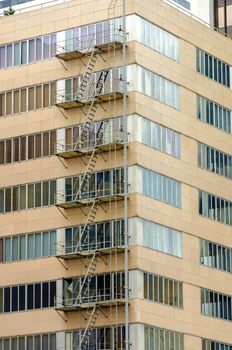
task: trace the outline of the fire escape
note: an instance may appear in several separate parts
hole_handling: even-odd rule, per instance
[[[119,89],[106,91],[105,86],[105,82],[109,78],[110,70],[106,69],[100,72],[97,79],[92,77],[96,76],[94,70],[97,60],[105,53],[111,49],[120,50],[123,44],[120,29],[114,30],[113,35],[113,39],[106,43],[96,44],[95,35],[90,38],[88,47],[81,48],[81,45],[73,50],[68,50],[63,47],[58,47],[58,52],[56,56],[59,60],[65,62],[75,59],[80,59],[87,62],[78,89],[72,93],[72,98],[66,96],[57,90],[56,105],[59,109],[66,110],[77,108],[82,110],[84,122],[77,140],[70,145],[62,144],[57,146],[57,156],[66,159],[77,157],[81,157],[85,165],[85,169],[80,181],[72,186],[78,190],[72,193],[68,201],[65,191],[57,193],[56,206],[66,210],[70,208],[78,207],[84,212],[86,219],[79,236],[79,240],[67,251],[65,243],[58,243],[57,254],[57,258],[62,259],[70,259],[77,258],[84,259],[84,264],[86,271],[83,279],[81,285],[74,287],[72,292],[75,297],[68,303],[63,296],[57,299],[57,305],[56,309],[65,312],[77,310],[84,311],[84,316],[86,321],[86,325],[80,341],[80,350],[87,350],[89,338],[102,308],[108,306],[123,303],[123,300],[110,300],[104,303],[96,298],[93,303],[85,302],[89,290],[89,286],[95,273],[99,261],[104,254],[119,253],[124,251],[123,245],[111,246],[106,249],[96,246],[87,245],[89,238],[89,233],[100,207],[105,203],[112,201],[124,200],[123,191],[115,192],[112,194],[103,195],[95,191],[95,196],[89,196],[88,191],[89,180],[95,169],[99,155],[103,152],[113,151],[123,148],[123,133],[119,131],[115,138],[108,144],[104,144],[104,132],[103,121],[99,128],[96,137],[96,141],[94,144],[89,142],[90,128],[94,121],[99,105],[112,100],[118,99],[123,97],[123,93]],[[109,10],[110,15],[116,4],[117,0],[112,0]]]

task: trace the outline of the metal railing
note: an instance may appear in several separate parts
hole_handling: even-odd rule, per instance
[[[117,195],[123,196],[124,190],[123,184],[122,186],[117,186],[116,184],[115,188],[110,188],[98,189],[82,192],[78,197],[76,192],[71,193],[70,194],[68,190],[58,191],[55,195],[55,204],[58,205],[64,203],[75,202],[83,200],[87,200],[85,201],[96,199],[94,198],[108,197],[115,196],[119,196]]]
[[[232,37],[230,36],[226,33],[220,31],[220,29],[205,21],[201,18],[191,13],[191,9],[190,11],[179,5],[175,3],[170,0],[163,0],[164,2],[173,7],[177,9],[193,19],[199,22],[205,26],[206,26],[211,29],[228,38],[229,38],[231,41]]]
[[[123,44],[123,36],[121,31],[113,26],[112,25],[112,29],[104,31],[97,32],[93,34],[85,35],[68,39],[62,40],[56,43],[56,54],[65,53],[70,53],[74,51],[78,51],[83,54],[88,54],[93,48],[97,48],[99,46],[107,45],[111,43],[118,43]]]
[[[121,80],[119,78],[115,79],[106,80],[103,86],[102,92],[98,93],[98,88],[99,90],[98,83],[96,82],[92,82],[87,85],[85,94],[84,95],[82,99],[78,99],[77,96],[78,89],[71,89],[67,93],[67,89],[57,90],[56,93],[56,104],[67,102],[77,101],[82,103],[91,102],[92,99],[102,95],[105,94],[115,93],[120,92],[118,93],[123,93],[123,88]]]
[[[79,295],[79,291],[75,292],[72,297],[68,298],[64,298],[63,296],[59,295],[58,294],[55,298],[55,305],[67,307],[68,306],[72,307],[73,306],[80,306],[83,304],[92,304],[108,302],[112,301],[123,300],[125,296],[124,289],[124,287],[117,288],[112,287],[112,288],[101,289],[95,290],[90,290],[86,295],[80,296]],[[72,294],[71,291],[70,294]]]
[[[32,1],[28,2],[28,6],[22,7],[22,4],[13,6],[14,14],[15,15],[25,13],[31,11],[40,9],[45,8],[51,6],[62,4],[71,1],[69,0],[52,0],[48,1],[44,1],[43,3],[31,5]],[[5,17],[4,12],[4,10],[6,10],[9,8],[4,8],[0,9],[0,17]],[[19,8],[16,7],[18,6]]]
[[[71,240],[56,242],[56,255],[62,255],[76,253],[84,252],[114,248],[121,247],[121,249],[124,245],[124,239],[123,234],[121,238],[122,239],[116,239],[112,238],[111,240],[101,240],[103,241],[92,240],[92,242],[84,242],[80,244],[79,245],[79,240]]]
[[[123,144],[124,140],[123,139],[123,131],[118,130],[113,134],[108,136],[108,135],[98,138],[95,137],[96,133],[90,133],[88,139],[84,141],[80,141],[77,139],[72,141],[71,143],[65,144],[65,140],[55,143],[55,149],[57,154],[62,153],[73,151],[77,151],[81,152],[85,150],[91,150],[94,148],[100,147],[102,146],[106,146],[112,143],[118,143]]]

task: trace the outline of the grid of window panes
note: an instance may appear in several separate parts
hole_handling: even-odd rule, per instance
[[[112,92],[122,92],[122,86],[121,82],[120,77],[121,68],[113,68],[102,71],[95,72],[90,75],[88,82],[82,96],[82,99],[91,98],[100,94],[106,94]],[[81,81],[83,76],[79,75],[78,77],[74,77],[68,78],[64,80],[58,80],[56,83],[57,87],[56,92],[56,103],[61,103],[76,100],[76,95],[81,84]],[[101,89],[99,89],[99,80],[101,83]],[[63,87],[60,90],[60,85]]]
[[[196,63],[197,71],[207,77],[212,79],[217,82],[222,84],[227,87],[230,87],[230,66],[217,58],[205,52],[198,48],[196,50]]]
[[[177,61],[179,60],[179,38],[172,34],[148,21],[143,18],[136,15],[131,15],[126,17],[126,24],[128,35],[128,41],[135,40],[141,43],[146,45],[156,51],[168,57]]]
[[[15,90],[11,90],[4,92],[0,92],[0,117],[32,111],[53,106],[55,102],[55,89],[56,87],[55,82],[46,82],[46,83],[33,86],[23,87]]]
[[[165,226],[146,220],[142,219],[143,225],[143,246],[154,249],[174,256],[182,257],[182,234],[181,232]]]
[[[114,220],[110,221],[100,222],[89,226],[88,235],[83,237],[81,235],[83,231],[84,226],[77,226],[65,228],[65,252],[68,253],[76,252],[77,246],[82,250],[90,250],[103,249],[111,247],[119,247],[124,245],[124,220]],[[59,251],[59,246],[57,248]]]
[[[0,140],[0,164],[6,164],[28,160],[54,155],[55,151],[56,135],[56,130],[52,130],[34,134],[20,136],[4,140]]]
[[[112,327],[94,328],[91,333],[88,339],[87,345],[89,350],[104,350],[108,349],[115,350],[125,350],[125,326],[119,326],[117,327]],[[77,330],[79,331],[66,332],[65,339],[66,349],[78,350],[80,346],[81,338],[83,336],[84,330]]]
[[[183,286],[182,282],[177,281],[167,278],[155,275],[148,273],[144,273],[144,298],[152,301],[160,303],[179,308],[183,308]]]
[[[124,192],[123,182],[124,178],[124,174],[123,169],[112,169],[110,170],[103,171],[92,173],[91,172],[89,180],[84,192],[81,195],[83,199],[115,195],[122,195]],[[69,177],[65,178],[65,195],[57,196],[58,202],[62,200],[66,202],[70,202],[74,201],[80,185],[81,181],[83,175],[77,175],[79,176]]]
[[[3,213],[29,209],[42,207],[52,205],[55,203],[56,185],[56,180],[49,180],[47,181],[39,182],[35,183],[25,184],[12,187],[2,188],[0,190],[0,213]]]
[[[21,311],[53,307],[56,293],[56,281],[48,281],[50,282],[45,282],[14,286],[0,288],[0,311],[1,313]]]
[[[28,64],[42,60],[53,58],[58,51],[56,45],[64,46],[64,42],[59,43],[60,38],[64,38],[66,49],[71,50],[83,47],[85,48],[94,39],[94,44],[99,45],[107,43],[113,40],[119,40],[121,18],[106,21],[66,30],[62,32],[48,34],[43,36],[28,39],[21,41],[0,46],[0,69],[8,68],[25,64]],[[177,60],[179,55],[179,41],[177,37],[170,33],[158,27],[144,19],[136,15],[131,15],[126,17],[127,32],[129,32],[129,38],[134,39],[171,58]],[[139,31],[135,30],[140,26],[141,30]],[[152,35],[146,35],[151,31]],[[92,37],[94,33],[96,33],[96,37]]]
[[[219,269],[226,272],[232,272],[232,249],[228,247],[223,246],[213,242],[201,239],[200,242],[200,260],[201,264],[202,264],[209,267]]]
[[[2,238],[0,238],[0,261],[5,263],[9,262],[13,262],[23,260],[35,259],[43,257],[54,256],[55,254],[56,234],[56,230],[52,231],[48,231],[32,233],[28,234],[18,235]]]
[[[144,346],[145,346],[144,350],[177,350],[184,350],[184,335],[181,333],[169,330],[148,326],[145,325],[144,328],[145,343]]]
[[[104,144],[108,144],[112,142],[117,141],[117,132],[122,130],[123,119],[122,117],[116,118],[98,121],[91,124],[85,134],[84,140],[81,140],[82,144],[82,147],[89,146],[96,146]],[[68,151],[74,149],[80,137],[82,128],[83,128],[83,124],[77,125],[65,128],[65,136],[64,140],[59,140],[57,146],[57,151],[64,149]]]
[[[207,192],[199,191],[199,214],[203,216],[211,219],[228,225],[232,225],[232,202],[231,202],[227,200],[208,193]]]
[[[29,335],[21,336],[6,338],[0,338],[0,350],[23,350],[27,349],[34,350],[55,350],[57,349],[56,344],[56,334],[54,333],[48,333],[46,334],[41,334]]]
[[[154,172],[150,170],[143,168],[142,171],[142,193],[150,197],[164,202],[171,205],[181,208],[181,183],[175,180],[170,178]]]
[[[153,121],[147,119],[140,116],[141,120],[141,124],[142,142],[147,145],[159,150],[164,153],[171,155],[177,158],[180,158],[180,134],[175,131],[158,124]]]
[[[221,319],[232,321],[232,297],[229,295],[224,294],[209,290],[205,289],[201,289],[201,313],[208,316],[215,317]]]
[[[227,344],[219,342],[214,340],[202,339],[202,350],[232,350],[232,345]]]
[[[67,279],[63,280],[63,298],[62,305],[67,306],[73,305],[77,305],[83,303],[97,303],[104,302],[112,300],[123,300],[125,296],[125,292],[124,288],[125,282],[125,277],[124,272],[116,272],[114,273],[107,273],[99,275],[95,275],[91,277],[91,281],[88,286],[88,290],[85,292],[82,287],[82,285],[85,279],[85,276]]]
[[[207,99],[204,97],[197,95],[197,115],[198,119],[204,122],[222,130],[228,133],[231,133],[231,111],[228,109],[212,101]]]
[[[232,179],[232,157],[229,155],[216,149],[204,144],[198,143],[198,165],[204,169],[205,169],[230,179]]]
[[[128,91],[134,90],[130,86],[130,78],[133,85],[136,77],[137,79],[136,90],[146,95],[167,105],[176,109],[179,109],[180,101],[180,89],[179,85],[153,72],[138,65],[128,65],[127,68],[127,75],[129,83],[128,87]]]

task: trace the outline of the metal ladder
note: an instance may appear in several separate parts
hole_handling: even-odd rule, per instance
[[[80,86],[77,93],[75,97],[75,99],[79,100],[82,99],[83,96],[92,73],[96,62],[98,58],[99,54],[95,48],[93,48],[88,62],[86,66],[86,69],[82,77]]]
[[[78,350],[88,350],[88,346],[89,338],[92,332],[100,312],[100,308],[99,305],[94,305],[94,306],[90,312],[88,310],[86,313],[87,318],[88,316],[88,321],[86,327],[82,336],[81,335],[80,344]]]
[[[85,116],[85,121],[79,137],[75,145],[74,146],[74,150],[76,150],[83,141],[82,139],[87,140],[88,132],[89,128],[93,121],[98,108],[99,103],[96,103],[95,98],[98,95],[102,92],[104,85],[104,84],[109,73],[109,70],[106,70],[102,71],[97,82],[95,92],[90,104],[88,102],[86,103],[84,108],[83,113]]]

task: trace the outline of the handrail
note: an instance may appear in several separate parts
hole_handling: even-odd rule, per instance
[[[230,36],[226,33],[221,32],[220,29],[205,21],[201,18],[195,15],[188,10],[181,6],[176,3],[175,3],[170,0],[163,0],[164,2],[173,7],[177,9],[195,20],[196,20],[202,24],[224,36],[232,40],[232,37]]]
[[[13,10],[15,11],[13,16],[19,14],[25,13],[31,11],[36,10],[47,7],[51,6],[56,5],[62,4],[71,1],[69,0],[51,0],[46,2],[46,1],[41,4],[32,5],[26,6],[22,8],[17,9],[15,6],[19,6],[17,5],[14,6]],[[4,16],[4,12],[2,12],[1,14],[0,12],[0,17],[7,17],[5,16]],[[8,10],[7,9],[8,7],[0,9],[0,11]],[[30,4],[33,1],[29,1]]]
[[[55,93],[56,99],[56,103],[61,103],[75,101],[79,101],[84,103],[87,99],[92,99],[95,97],[100,96],[103,94],[109,94],[115,92],[120,92],[122,91],[122,87],[120,87],[121,80],[118,78],[112,78],[108,80],[102,85],[104,86],[106,91],[103,90],[100,94],[98,92],[97,94],[98,83],[93,81],[87,85],[86,90],[86,95],[80,99],[76,98],[77,91],[73,88],[69,90],[71,92],[67,93],[66,94],[66,89],[61,89],[56,91]],[[94,73],[92,76],[95,77]],[[109,84],[111,86],[106,86]]]
[[[81,200],[82,199],[87,200],[97,198],[113,196],[119,195],[123,195],[124,191],[124,190],[123,186],[120,187],[119,185],[115,184],[113,185],[117,188],[114,188],[96,189],[92,191],[87,191],[83,192],[80,194],[80,198],[77,198],[77,200]],[[55,203],[58,204],[67,203],[71,202],[71,203],[76,201],[76,193],[70,192],[72,193],[68,193],[68,191],[64,190],[62,191],[58,191],[55,195]]]
[[[78,151],[82,152],[82,149],[86,150],[87,149],[91,150],[100,146],[106,146],[110,144],[111,143],[122,143],[123,145],[123,138],[119,139],[121,138],[119,137],[123,135],[123,132],[119,130],[115,130],[113,134],[112,132],[108,135],[104,135],[101,137],[95,137],[96,133],[89,133],[89,137],[87,140],[83,141],[74,140],[70,143],[66,144],[64,139],[54,144],[54,149],[56,150],[57,154],[65,152]],[[78,145],[78,147],[75,146]]]
[[[119,28],[115,28],[115,26],[111,25],[109,30],[105,30],[98,32],[96,32],[93,38],[93,34],[78,36],[80,37],[75,37],[68,39],[61,40],[56,43],[56,48],[64,50],[59,52],[56,50],[57,53],[70,53],[76,50],[83,51],[86,53],[94,48],[100,46],[104,44],[108,44],[111,42],[118,42],[122,43],[123,37],[123,36],[120,31]],[[104,43],[103,40],[102,40],[104,36],[108,36],[107,41],[106,39]],[[71,48],[73,49],[69,49],[69,46],[73,47]],[[112,36],[112,41],[111,39]]]
[[[78,297],[78,292],[70,292],[72,295],[72,293],[76,294],[76,297],[74,296],[70,298],[65,298],[64,296],[60,295],[56,295],[55,298],[55,305],[60,304],[63,306],[77,306],[86,303],[86,304],[91,303],[98,303],[106,301],[113,301],[119,299],[124,299],[125,297],[124,292],[124,288],[123,286],[119,287],[115,286],[110,287],[112,288],[99,289],[95,290],[90,290],[86,295]]]
[[[114,237],[118,235],[114,235],[111,240],[105,240],[99,241],[95,240],[90,243],[82,243],[78,250],[76,250],[78,242],[75,245],[73,240],[67,241],[60,241],[56,242],[56,254],[70,254],[74,253],[91,251],[96,250],[101,250],[111,248],[117,248],[122,247],[124,246],[124,242],[123,235],[122,235],[121,239],[116,239],[115,241]]]

